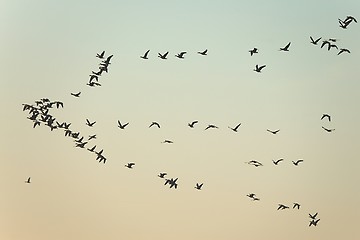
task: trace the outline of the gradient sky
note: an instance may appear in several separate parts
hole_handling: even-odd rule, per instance
[[[143,239],[209,239],[297,240],[310,239],[360,239],[359,149],[360,57],[360,25],[352,22],[346,30],[340,28],[337,19],[352,15],[360,19],[360,2],[356,0],[336,1],[265,1],[163,0],[105,1],[1,0],[0,6],[1,52],[0,59],[1,71],[0,106],[2,110],[0,148],[1,152],[0,169],[0,239],[8,240]],[[33,129],[21,104],[32,104],[41,97],[64,102],[64,109],[51,109],[50,113],[60,121],[72,122],[71,128],[86,137],[91,134],[98,134],[86,147],[97,145],[108,159],[106,164],[98,163],[92,153],[75,147],[72,139],[65,137],[62,130],[51,131],[44,125]],[[114,55],[108,73],[100,77],[101,88],[86,87],[91,70],[97,70],[99,61],[94,55],[104,50]],[[311,44],[308,36],[338,39],[337,46],[350,49],[351,53],[338,55],[336,50],[327,51]],[[166,171],[169,177],[178,177],[178,189],[171,189],[156,175]],[[293,201],[301,204],[300,210],[276,211],[279,203],[292,207]],[[310,227],[308,214],[317,212],[321,220],[317,227]],[[124,131],[117,128],[117,120],[131,123]],[[257,168],[244,163],[254,159],[265,165]],[[256,64],[267,64],[260,75],[253,71]],[[152,121],[158,121],[163,126],[159,129],[147,128]],[[170,52],[167,60],[158,59],[157,52]],[[254,192],[261,200],[253,202],[245,195]],[[97,122],[92,129],[85,125],[86,117]],[[201,192],[194,189],[196,181],[205,183]],[[319,120],[323,113],[331,114],[332,121]],[[216,124],[220,129],[203,131],[208,124]],[[271,159],[285,158],[284,162],[275,167]],[[187,128],[187,122],[199,120],[194,129]],[[227,128],[242,123],[237,134]],[[134,170],[123,167],[127,162],[136,162]],[[150,48],[149,60],[144,60],[139,57]],[[177,59],[174,55],[186,50],[185,59]],[[251,57],[248,51],[257,46],[259,53]],[[290,52],[278,51],[290,41]],[[270,134],[265,129],[282,129],[277,135]],[[174,140],[174,145],[160,144],[165,139]],[[69,93],[82,91],[81,98],[75,98]],[[297,168],[290,161],[305,159]],[[331,133],[325,132],[320,126],[337,129]],[[202,56],[196,53],[206,49],[209,55]],[[30,175],[32,184],[23,183]]]

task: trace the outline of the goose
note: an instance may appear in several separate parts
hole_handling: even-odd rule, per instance
[[[315,40],[310,36],[311,42],[312,44],[317,45],[318,43],[321,39],[321,37]]]
[[[167,56],[169,52],[164,53],[163,55],[159,53],[158,52],[158,57],[162,59],[167,59]]]
[[[277,134],[280,130],[280,129],[274,131],[267,129],[267,131],[273,134]]]
[[[121,124],[121,123],[118,119],[118,127],[121,129],[125,129],[125,127],[130,123]]]
[[[77,92],[79,93],[71,93],[72,96],[76,97],[80,97],[81,92]]]
[[[136,164],[132,162],[130,163],[128,163],[124,166],[130,169],[134,167],[133,166]]]
[[[214,125],[211,124],[209,125],[204,129],[206,130],[211,128],[215,128],[218,129],[218,127]]]
[[[258,53],[258,49],[254,47],[253,49],[249,50],[251,56],[253,56],[253,54]]]
[[[324,120],[322,119],[327,118],[330,123],[331,119],[331,116],[328,114],[323,114],[320,120]]]
[[[143,56],[139,56],[144,59],[148,59],[148,55],[150,51],[151,50],[147,50]]]
[[[299,166],[297,165],[305,160],[302,159],[300,159],[296,161],[292,161],[292,162],[295,166]]]
[[[95,121],[91,123],[87,118],[86,121],[86,125],[90,127],[93,127],[96,122],[97,121]]]
[[[156,122],[152,122],[149,126],[150,129],[152,126],[158,126],[156,127],[160,128],[160,124]]]
[[[203,185],[203,183],[200,184],[198,183],[197,182],[195,187],[197,190],[201,190],[201,189]]]
[[[228,128],[235,132],[237,132],[239,127],[240,127],[241,123],[240,123],[233,128],[229,126]]]
[[[279,51],[289,51],[289,49],[291,42],[290,42],[284,47],[279,49]]]
[[[271,161],[276,165],[279,165],[277,164],[285,159],[281,158],[277,160],[276,161],[274,160]]]
[[[105,51],[102,51],[99,55],[97,52],[96,56],[97,58],[102,59],[104,58]]]
[[[184,55],[188,52],[183,52],[185,51],[178,53],[180,54],[175,55],[177,58],[184,59]]]
[[[190,128],[194,128],[194,125],[199,122],[196,120],[194,122],[193,120],[190,124],[189,122],[188,125]]]
[[[204,51],[200,52],[201,51],[197,52],[197,53],[201,55],[207,55],[208,50],[206,48]]]
[[[255,71],[259,73],[260,73],[262,69],[266,67],[266,65],[259,66],[257,63],[254,70]]]

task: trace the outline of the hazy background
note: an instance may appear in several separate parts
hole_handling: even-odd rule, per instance
[[[359,147],[360,91],[359,75],[360,25],[352,22],[346,30],[340,28],[337,19],[352,15],[360,19],[360,2],[356,0],[340,1],[214,1],[210,0],[98,1],[0,0],[1,53],[0,58],[1,72],[0,105],[1,109],[0,168],[0,238],[5,240],[122,239],[255,239],[292,240],[315,239],[360,239]],[[86,137],[97,133],[97,138],[86,145],[103,149],[108,160],[105,165],[96,161],[93,153],[74,147],[73,139],[65,137],[63,130],[50,131],[45,125],[33,129],[21,104],[32,104],[41,98],[64,101],[64,108],[49,110],[58,121],[72,122],[71,129]],[[97,70],[100,60],[94,56],[104,50],[114,55],[108,72],[100,77],[101,88],[86,87],[91,70]],[[350,49],[351,53],[338,55],[335,49],[328,51],[310,43],[309,36],[338,39],[337,46]],[[178,189],[169,189],[156,174],[167,171],[169,177],[178,177]],[[301,204],[300,210],[276,211],[279,202],[292,207],[293,201]],[[309,227],[309,213],[316,213],[321,220],[317,227]],[[255,159],[265,165],[258,168],[243,163]],[[124,131],[117,128],[117,120],[131,123]],[[260,75],[253,71],[256,64],[267,64]],[[254,192],[261,200],[254,203],[245,195]],[[159,121],[161,129],[147,128],[152,121]],[[167,60],[158,59],[157,53],[170,52]],[[193,119],[200,121],[193,130],[186,126]],[[201,192],[194,189],[196,181],[205,183]],[[319,120],[323,113],[331,114],[332,121]],[[91,128],[85,125],[85,118],[98,122]],[[290,52],[277,51],[291,41]],[[290,162],[301,158],[305,160],[297,168]],[[286,159],[276,167],[270,160],[279,158]],[[242,123],[237,134],[227,128]],[[248,51],[256,46],[260,52],[251,57]],[[177,59],[174,55],[186,50],[185,59]],[[123,167],[128,162],[136,162],[134,170]],[[269,134],[266,129],[282,129],[277,135]],[[220,129],[203,130],[209,124],[216,124]],[[139,58],[150,48],[149,60]],[[174,141],[173,145],[160,144],[165,138]],[[81,98],[75,98],[69,93],[82,91]],[[331,133],[325,132],[320,126],[337,129]],[[209,54],[203,57],[195,52],[206,50]],[[23,183],[30,175],[32,184]]]

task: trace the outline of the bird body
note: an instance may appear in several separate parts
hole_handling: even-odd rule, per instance
[[[240,127],[241,123],[239,123],[239,124],[234,127],[235,128],[229,127],[228,128],[235,132],[237,132],[239,127]]]
[[[289,42],[285,47],[278,49],[281,51],[289,51],[289,49],[291,42]]]
[[[198,123],[197,119],[196,121],[194,121],[190,123],[188,123],[188,125],[190,128],[194,128],[194,126],[197,122]]]
[[[201,51],[197,52],[197,53],[201,55],[207,55],[208,50],[206,48],[204,51],[200,52]]]
[[[139,56],[144,59],[148,59],[148,55],[150,51],[151,50],[147,50],[143,56]]]
[[[203,185],[203,183],[200,184],[198,183],[197,182],[195,187],[197,190],[201,190],[201,189]]]
[[[259,66],[257,63],[254,70],[255,71],[259,73],[260,73],[262,69],[266,67],[266,65]]]
[[[159,53],[158,52],[158,57],[162,59],[167,59],[167,56],[169,52],[167,52],[163,54]]]

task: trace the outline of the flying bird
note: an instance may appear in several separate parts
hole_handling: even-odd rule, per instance
[[[94,151],[96,147],[96,145],[94,146],[93,147],[89,149],[88,147],[87,149],[88,151],[93,152],[94,152]]]
[[[273,134],[277,134],[280,130],[280,129],[274,131],[267,129],[267,131]]]
[[[164,53],[163,55],[159,53],[158,52],[158,57],[162,59],[167,59],[167,56],[169,52]]]
[[[285,205],[281,204],[277,204],[279,205],[277,209],[278,210],[282,210],[290,208],[289,207]]]
[[[27,177],[29,178],[25,181],[25,183],[30,184],[31,182],[31,177]]]
[[[151,50],[147,50],[143,56],[139,56],[144,59],[148,59],[148,55],[150,51]]]
[[[337,55],[339,55],[344,52],[349,53],[350,53],[350,50],[349,50],[345,48],[340,48],[340,50]]]
[[[168,174],[166,173],[159,173],[158,177],[163,178]]]
[[[190,128],[194,128],[194,125],[199,122],[196,120],[190,123],[188,123],[188,125]]]
[[[289,49],[291,42],[290,42],[284,47],[279,49],[279,51],[289,51]]]
[[[124,166],[130,169],[134,167],[133,166],[136,164],[132,162],[130,163],[128,163]]]
[[[249,50],[251,56],[253,56],[253,54],[258,53],[258,49],[254,47],[253,49]]]
[[[300,204],[298,203],[294,203],[293,206],[293,210],[295,208],[300,209]]]
[[[174,187],[176,190],[177,186],[177,185],[176,181],[178,180],[178,178],[174,179],[173,178],[169,179],[166,179],[164,186],[165,185],[170,184],[170,188]]]
[[[72,96],[76,97],[80,97],[81,92],[77,92],[79,93],[71,93]]]
[[[97,58],[102,59],[104,58],[105,51],[102,51],[99,55],[97,52],[96,56]]]
[[[87,118],[86,120],[86,125],[90,127],[94,127],[92,126],[97,122],[95,121],[91,123]]]
[[[329,129],[322,126],[322,127],[325,131],[330,132],[334,131],[336,129]]]
[[[164,140],[162,143],[172,144],[173,142],[174,141],[168,140]]]
[[[331,48],[329,46],[332,44],[328,41],[327,40],[323,40],[321,47],[322,48],[327,44],[328,44],[328,48]]]
[[[292,162],[295,166],[299,166],[297,165],[305,160],[300,159],[296,161],[292,161]]]
[[[118,127],[121,129],[125,129],[125,127],[130,123],[121,124],[121,123],[118,119]]]
[[[200,52],[196,52],[201,55],[207,55],[208,50],[207,49],[201,52],[199,51]]]
[[[309,227],[312,225],[317,226],[317,222],[318,223],[320,219],[314,220],[313,218],[310,222]]]
[[[212,128],[216,128],[217,130],[218,127],[214,125],[211,124],[209,125],[204,129],[206,130]]]
[[[276,161],[274,160],[271,161],[276,165],[279,165],[277,164],[285,159],[281,158],[277,160]]]
[[[328,114],[323,114],[321,118],[322,121],[324,118],[327,118],[330,123],[331,119],[331,116]]]
[[[96,139],[96,134],[92,135],[89,135],[88,141],[93,140],[91,139]]]
[[[256,64],[254,71],[258,72],[259,74],[263,68],[267,66],[266,65],[258,66],[260,65]]]
[[[185,51],[178,53],[180,54],[175,55],[177,58],[184,59],[184,55],[188,52],[183,52]]]
[[[203,183],[200,184],[198,183],[197,182],[195,187],[197,190],[201,190],[201,189],[203,185]]]
[[[321,39],[321,37],[315,40],[310,36],[311,42],[312,44],[317,45],[318,43]]]
[[[156,122],[152,122],[149,126],[150,129],[152,126],[158,126],[156,127],[160,128],[160,124]]]
[[[241,123],[240,123],[233,128],[229,126],[228,128],[235,132],[237,132],[239,127],[240,127]]]
[[[309,214],[309,217],[312,219],[316,219],[316,218],[318,214],[318,212],[313,215]]]

